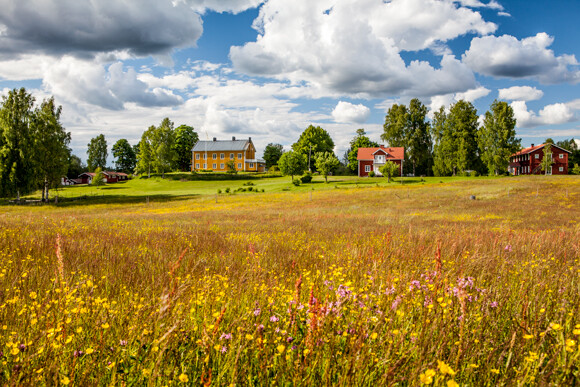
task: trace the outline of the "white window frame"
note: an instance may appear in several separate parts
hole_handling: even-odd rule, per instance
[[[249,163],[249,168],[254,168],[254,163]]]
[[[559,158],[562,159],[564,159],[564,154],[560,153],[562,154],[559,154]]]
[[[242,163],[238,163],[238,169],[242,169]]]
[[[535,159],[539,159],[539,154],[535,154]]]
[[[213,169],[217,169],[217,163],[213,163]]]
[[[223,163],[220,164],[220,169],[224,169],[225,168],[225,164]]]
[[[367,165],[369,164],[365,165],[365,172],[367,173],[371,172],[371,165]]]
[[[238,153],[238,159],[242,159],[243,157],[242,158],[242,153]]]
[[[563,172],[564,170],[564,169],[561,165],[559,168],[559,172]]]
[[[205,162],[203,165],[203,169],[207,169],[207,165]]]
[[[203,155],[203,159],[206,160],[207,158],[207,154],[204,153]]]
[[[213,158],[215,160],[217,160],[217,153],[213,153],[212,159]]]
[[[196,160],[199,160],[200,159],[200,155],[198,152],[196,155]]]
[[[224,153],[220,153],[220,159],[223,159],[221,160],[225,159],[225,154]]]
[[[200,168],[200,164],[198,163],[196,163],[196,167],[194,168],[199,169]]]
[[[230,153],[230,159],[232,159],[233,161],[234,157],[234,153]]]

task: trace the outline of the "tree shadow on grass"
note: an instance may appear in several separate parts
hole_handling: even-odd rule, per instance
[[[200,196],[199,194],[181,195],[166,195],[162,194],[150,195],[135,195],[131,196],[119,195],[92,195],[81,195],[73,197],[59,197],[57,204],[53,198],[49,204],[39,203],[36,201],[22,204],[23,206],[32,205],[47,205],[61,207],[72,207],[70,208],[99,204],[110,204],[115,205],[124,204],[131,205],[129,204],[164,202],[169,202],[186,200]],[[4,205],[8,203],[0,203]]]

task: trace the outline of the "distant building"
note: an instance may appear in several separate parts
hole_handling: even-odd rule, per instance
[[[368,176],[372,170],[377,176],[382,176],[379,169],[388,161],[391,161],[399,165],[399,175],[402,177],[404,157],[404,147],[386,147],[382,144],[380,147],[366,148],[358,148],[357,158],[358,164],[358,177]]]
[[[199,171],[203,170],[219,172],[224,172],[228,171],[227,163],[233,161],[237,171],[256,172],[265,172],[265,161],[256,158],[256,150],[252,142],[251,138],[238,140],[234,137],[230,140],[218,140],[214,136],[213,141],[198,141],[192,149],[192,171]]]
[[[122,172],[106,171],[102,171],[104,183],[114,183],[128,180],[128,175]],[[79,178],[74,180],[79,184],[91,184],[94,177],[96,173],[89,172],[79,174]]]
[[[531,147],[526,148],[510,156],[510,163],[508,169],[509,173],[513,175],[529,175],[534,174],[561,175],[568,174],[568,156],[571,152],[556,145],[551,144],[552,159],[553,163],[549,169],[545,172],[541,170],[541,165],[544,155],[544,148],[546,144],[537,145],[531,144]]]

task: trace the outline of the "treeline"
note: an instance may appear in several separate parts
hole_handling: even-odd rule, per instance
[[[48,200],[49,189],[57,186],[60,182],[61,177],[66,174],[73,155],[69,146],[71,138],[70,133],[65,131],[60,121],[62,107],[56,105],[52,97],[44,101],[39,105],[35,105],[35,98],[23,88],[10,90],[7,96],[3,96],[0,108],[0,197],[15,197],[20,201],[20,196],[42,188],[42,201]]]
[[[152,125],[143,133],[138,144],[130,145],[127,139],[119,139],[111,148],[116,171],[130,174],[134,173],[148,176],[152,173],[164,174],[171,171],[189,171],[191,164],[191,150],[200,138],[192,126],[184,125],[175,128],[173,122],[168,118],[164,118],[159,126]],[[105,170],[108,156],[108,146],[104,135],[100,134],[89,141],[87,152],[87,169],[92,172],[99,168]]]

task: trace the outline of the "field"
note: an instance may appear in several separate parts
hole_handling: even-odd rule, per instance
[[[329,183],[314,191],[308,186],[285,192],[289,180],[264,192],[215,196],[216,189],[227,186],[225,182],[202,182],[210,188],[188,198],[144,201],[142,196],[131,202],[71,202],[64,206],[0,206],[0,383],[34,385],[396,385],[572,385],[580,380],[580,179],[576,177],[535,177],[475,179],[403,185],[348,184]],[[257,181],[256,187],[267,187],[266,179]]]

